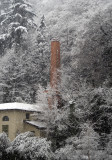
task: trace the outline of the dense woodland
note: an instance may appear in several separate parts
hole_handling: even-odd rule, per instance
[[[0,0],[1,5],[0,12],[0,84],[0,103],[14,102],[33,103],[37,103],[44,107],[44,118],[47,127],[46,132],[46,138],[37,138],[30,132],[18,135],[12,143],[10,141],[5,133],[0,134],[0,155],[2,159],[15,160],[69,160],[112,160],[112,0],[106,0],[41,0]],[[49,88],[50,52],[50,45],[52,38],[59,38],[61,45],[61,69],[60,67],[61,77],[60,90],[63,106],[59,109],[55,103],[51,110],[48,105],[46,93],[44,91]],[[38,118],[37,114],[34,119]]]

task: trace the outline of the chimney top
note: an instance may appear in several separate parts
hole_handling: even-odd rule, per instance
[[[55,38],[57,37],[54,38],[53,37],[51,41],[59,41],[59,38]]]

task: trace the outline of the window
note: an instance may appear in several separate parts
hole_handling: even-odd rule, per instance
[[[4,132],[8,135],[9,126],[7,125],[2,125],[2,132]]]
[[[9,121],[9,117],[8,116],[4,116],[2,120],[5,121]]]
[[[29,119],[30,115],[29,113],[26,113],[26,119]]]
[[[35,131],[31,131],[31,132],[35,134]]]

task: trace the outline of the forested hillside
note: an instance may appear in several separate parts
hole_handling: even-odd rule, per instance
[[[33,114],[35,122],[39,120],[46,124],[46,138],[38,138],[34,137],[33,133],[28,132],[19,134],[12,143],[10,142],[6,134],[0,134],[0,141],[1,145],[0,152],[0,157],[6,157],[10,160],[16,159],[27,160],[56,160],[112,160],[112,0],[30,0],[10,0],[6,0],[5,3],[1,0],[0,17],[0,103],[13,102],[36,103],[43,108],[42,116],[39,116],[40,113]],[[53,92],[49,85],[50,79],[50,50],[51,40],[55,38],[58,39],[61,45],[61,67],[59,73],[61,79],[58,92]],[[50,109],[49,104],[49,98],[55,99],[56,93],[60,93],[59,98],[62,102],[63,105],[59,108],[57,107],[57,103],[54,103]]]
[[[76,1],[78,0],[60,1],[54,1],[42,1],[41,4],[38,0],[37,2],[39,9],[35,8],[38,15],[45,14],[45,18],[49,33],[50,38],[54,37],[58,37],[61,43],[62,73],[62,85],[66,86],[68,91],[73,93],[73,89],[76,93],[76,91],[79,86],[78,82],[83,81],[87,81],[86,82],[94,87],[97,87],[108,81],[108,85],[111,85],[111,52],[111,40],[112,32],[111,28],[112,24],[112,17],[111,13],[112,3],[110,0],[105,1],[101,0],[95,1],[97,0]]]
[[[111,86],[111,67],[111,52],[112,20],[111,9],[112,7],[111,0],[100,0],[98,1],[94,0],[79,1],[75,0],[63,1],[47,1],[45,0],[41,1],[31,0],[30,2],[16,1],[8,3],[5,7],[9,8],[6,12],[5,8],[3,13],[1,15],[0,22],[1,20],[0,53],[0,67],[1,65],[0,74],[0,84],[1,102],[19,101],[23,101],[31,103],[35,103],[35,96],[38,89],[38,83],[45,87],[49,84],[50,53],[50,42],[52,38],[59,38],[61,45],[61,71],[62,85],[61,83],[62,90],[67,90],[73,93],[79,86],[81,81],[85,81],[94,87],[97,87],[108,81],[108,85]]]
[[[1,27],[0,46],[1,50],[0,51],[0,66],[1,64],[0,73],[0,84],[1,102],[12,102],[16,101],[34,103],[35,101],[35,95],[38,88],[38,84],[43,84],[41,85],[46,86],[48,80],[49,74],[49,66],[49,56],[50,58],[49,47],[47,37],[47,33],[45,24],[44,23],[44,16],[40,17],[40,21],[38,25],[34,22],[34,20],[35,16],[37,19],[37,16],[33,11],[32,5],[22,0],[18,0],[20,1],[12,1],[12,3],[10,3],[10,11],[6,13],[6,12],[1,15]]]

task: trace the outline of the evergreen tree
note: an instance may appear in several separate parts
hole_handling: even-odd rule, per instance
[[[9,11],[10,3],[11,5],[11,0],[1,0],[0,3],[0,14],[1,16],[2,14],[1,19],[3,15],[7,13]]]
[[[41,19],[39,27],[37,28],[36,47],[36,51],[38,58],[39,67],[39,71],[38,73],[40,77],[39,82],[39,83],[44,86],[47,86],[47,82],[48,82],[50,78],[49,77],[50,60],[50,56],[49,41],[49,34],[48,29],[45,23],[45,19],[44,14]]]
[[[27,34],[35,25],[33,21],[34,14],[31,10],[31,8],[30,4],[26,3],[25,0],[19,0],[21,1],[13,0],[12,3],[12,5],[10,10],[11,11],[6,14],[4,14],[4,19],[2,19],[1,23],[2,31],[3,35],[1,35],[1,48],[4,48],[1,51],[1,55],[3,55],[3,50],[4,52],[5,48],[11,48],[15,43],[16,51],[17,51],[19,47],[18,48],[18,44],[20,46],[26,47],[24,45],[24,41],[27,36]]]
[[[28,75],[28,70],[26,61],[28,61],[29,56],[27,56],[32,50],[28,48],[30,42],[28,40],[29,36],[36,30],[36,26],[33,21],[34,13],[29,10],[29,6],[31,9],[31,5],[27,3],[23,0],[19,1],[15,0],[17,1],[13,1],[12,5],[11,10],[6,16],[4,20],[1,23],[1,24],[3,28],[4,35],[1,36],[1,37],[5,36],[4,37],[4,39],[2,38],[1,49],[2,58],[1,65],[2,65],[1,72],[1,86],[3,93],[3,102],[8,102],[17,101],[21,101],[34,102],[34,91],[30,81],[30,87],[28,84],[30,80],[28,76],[30,73]],[[27,92],[29,96],[26,99],[26,96]]]

